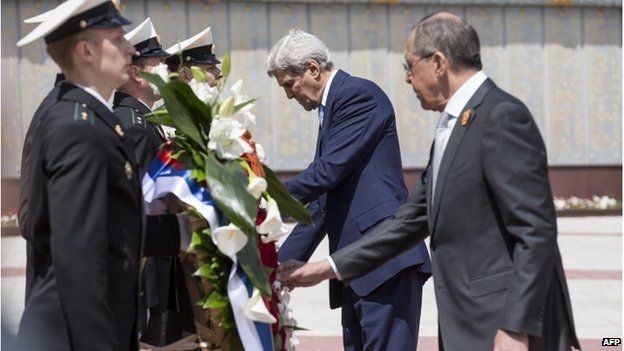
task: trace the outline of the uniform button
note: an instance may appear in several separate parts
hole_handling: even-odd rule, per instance
[[[82,106],[84,108],[88,107],[87,106],[86,103],[82,103],[81,107]]]
[[[127,160],[124,166],[124,169],[127,179],[130,180],[132,179],[132,176],[133,170],[131,165]]]
[[[125,136],[124,135],[124,133],[120,125],[116,124],[118,125],[115,125],[115,132],[121,137]]]
[[[88,118],[88,114],[86,112],[82,112],[81,115],[82,120],[85,120],[85,122]]]

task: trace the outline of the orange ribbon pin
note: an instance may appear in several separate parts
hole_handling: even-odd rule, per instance
[[[460,122],[462,127],[464,127],[469,123],[473,113],[473,110],[471,109],[466,109],[462,114]]]

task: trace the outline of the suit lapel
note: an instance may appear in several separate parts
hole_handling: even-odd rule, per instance
[[[425,182],[426,190],[427,217],[431,219],[432,209],[432,203],[431,199],[432,189],[431,164],[433,157],[434,145],[433,141],[430,149],[429,156],[429,160],[427,165],[424,171],[423,177]],[[432,227],[432,222],[430,219],[428,222],[429,232],[431,233],[433,228]]]
[[[474,123],[474,119],[478,117],[478,107],[481,103],[486,95],[495,85],[492,81],[488,78],[479,88],[463,109],[454,126],[442,158],[438,172],[436,184],[434,201],[431,207],[431,221],[430,226],[432,237],[437,220],[437,216],[439,209],[441,200],[444,195],[444,189],[449,170],[458,151],[462,141],[463,137],[470,126]],[[466,126],[461,126],[461,117],[468,108],[473,110],[470,123]],[[429,194],[428,200],[432,199]],[[432,187],[429,184],[429,189]]]
[[[324,112],[323,123],[319,131],[319,136],[317,139],[317,144],[315,160],[316,159],[321,156],[321,151],[324,145],[324,141],[328,138],[333,118],[334,103],[339,92],[345,80],[349,75],[342,70],[338,70],[335,75],[329,88],[328,96]]]

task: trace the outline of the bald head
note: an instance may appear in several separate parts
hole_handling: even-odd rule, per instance
[[[410,32],[408,45],[415,55],[421,57],[425,57],[437,52],[443,53],[448,59],[453,67],[457,69],[470,69],[481,70],[482,66],[480,55],[480,41],[477,33],[475,29],[463,19],[453,14],[446,12],[437,12],[429,15],[420,20],[412,29]]]

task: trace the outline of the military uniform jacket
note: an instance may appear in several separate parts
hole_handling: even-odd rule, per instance
[[[146,173],[159,148],[166,140],[164,133],[161,127],[150,122],[145,117],[145,115],[152,112],[146,105],[134,97],[122,92],[116,91],[114,101],[114,113],[117,116],[135,144],[135,154],[140,166],[140,174],[142,175]]]
[[[151,248],[164,240],[171,241],[179,237],[179,227],[176,215],[159,215],[157,216],[147,216],[146,229],[146,249],[143,256],[149,256],[145,263],[142,281],[145,307],[150,308],[151,314],[180,310],[180,305],[184,304],[180,299],[186,298],[186,289],[182,273],[176,261],[177,249],[179,245],[168,256],[164,256],[162,250]],[[164,133],[160,127],[148,121],[144,116],[152,111],[143,103],[134,97],[119,91],[115,93],[114,106],[114,112],[133,141],[135,154],[140,166],[140,173],[141,177],[146,173],[159,148],[166,140]],[[148,338],[147,343],[158,345],[163,344],[158,339]],[[192,315],[186,314],[184,318],[188,319],[192,326]],[[149,335],[162,335],[162,331],[155,333],[151,331]],[[142,327],[143,334],[149,331]],[[172,336],[174,340],[178,337]]]
[[[142,219],[141,196],[138,169],[131,140],[126,136],[116,117],[97,99],[77,86],[64,82],[59,87],[57,101],[42,112],[37,123],[32,125],[25,142],[31,146],[24,156],[22,191],[25,200],[20,210],[20,218],[28,218],[22,227],[22,234],[33,250],[27,264],[34,274],[17,338],[24,350],[134,350],[138,348],[136,329],[136,313],[139,261],[142,243]]]
[[[30,136],[31,132],[37,129],[36,125],[39,124],[44,111],[46,110],[56,102],[58,97],[59,87],[64,78],[64,74],[57,74],[55,80],[53,89],[47,94],[38,107],[32,119],[25,139],[26,141],[22,148],[24,157],[22,159],[21,170],[25,169],[25,165],[31,162],[29,158],[32,140],[33,138]],[[23,233],[28,220],[26,207],[28,203],[28,198],[26,193],[23,190],[20,194],[19,224]],[[32,267],[27,267],[25,296],[27,300],[30,292],[29,288],[32,282],[33,276]],[[20,179],[21,188],[24,189],[24,184],[29,182],[27,173],[23,173]],[[29,243],[27,245],[27,257],[32,256],[32,249]]]

